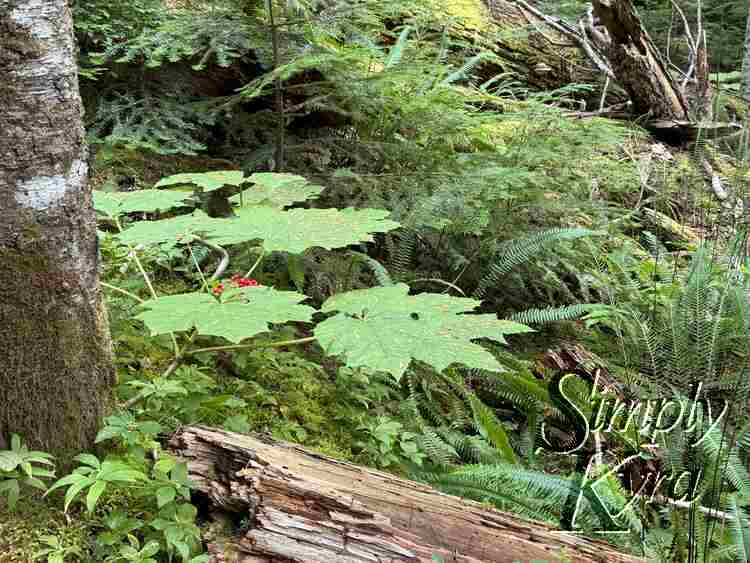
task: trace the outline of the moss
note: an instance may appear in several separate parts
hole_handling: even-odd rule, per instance
[[[453,0],[450,2],[445,2],[441,3],[441,7],[449,16],[457,18],[463,25],[472,30],[485,32],[493,25],[486,7],[481,0]]]
[[[0,500],[0,563],[31,563],[35,554],[43,548],[40,538],[46,535],[57,535],[65,546],[76,546],[84,554],[88,552],[93,540],[90,531],[91,523],[84,519],[66,517],[59,508],[34,497],[22,499],[14,512],[10,512]]]
[[[63,470],[71,464],[72,457],[92,444],[103,411],[108,407],[105,389],[111,382],[105,372],[110,358],[97,335],[106,338],[106,319],[103,307],[93,310],[80,298],[87,293],[75,274],[62,269],[56,260],[46,254],[48,241],[39,241],[38,226],[29,221],[24,231],[38,234],[26,242],[21,250],[8,247],[0,249],[0,262],[13,267],[0,269],[0,312],[14,321],[0,325],[0,337],[6,348],[0,357],[7,371],[0,375],[1,395],[5,403],[0,412],[0,424],[6,433],[18,433],[27,441],[30,447],[50,452],[56,456],[59,468]],[[71,308],[71,302],[81,303],[75,311]]]

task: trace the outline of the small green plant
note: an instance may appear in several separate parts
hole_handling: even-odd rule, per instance
[[[139,540],[133,536],[129,536],[127,544],[121,545],[116,553],[108,557],[105,561],[108,563],[158,563],[157,559],[153,557],[159,553],[161,547],[157,541],[150,541],[141,547]]]
[[[405,460],[420,466],[426,455],[420,448],[416,433],[404,431],[402,423],[387,416],[379,416],[376,420],[368,422],[359,428],[370,438],[358,444],[369,457],[374,460],[376,464],[382,467],[389,467],[401,464]]]
[[[48,563],[64,563],[69,556],[83,557],[83,554],[79,546],[66,546],[60,537],[53,535],[44,535],[38,539],[45,547],[32,556],[34,561],[44,560]]]
[[[149,420],[138,421],[130,411],[122,411],[118,413],[105,418],[105,425],[99,432],[96,438],[96,444],[111,439],[117,439],[131,453],[143,458],[147,452],[157,451],[160,447],[155,438],[162,430],[162,426],[157,422]]]
[[[18,435],[12,434],[10,450],[0,451],[0,494],[6,494],[8,506],[13,511],[19,499],[22,486],[29,486],[44,491],[48,488],[42,480],[54,477],[54,464],[51,460],[52,456],[44,452],[34,451],[29,451]]]
[[[103,523],[107,530],[98,534],[96,540],[97,544],[105,548],[113,548],[127,541],[132,546],[137,545],[138,540],[135,534],[145,526],[144,521],[129,515],[124,509],[119,508],[109,511],[103,519]]]
[[[112,485],[121,485],[134,486],[146,480],[147,476],[140,470],[135,468],[123,460],[116,458],[107,459],[102,462],[92,454],[81,454],[74,458],[82,464],[70,474],[58,480],[47,490],[46,495],[62,487],[67,487],[64,503],[65,512],[82,491],[88,490],[85,500],[86,508],[89,513],[93,512],[102,494]]]

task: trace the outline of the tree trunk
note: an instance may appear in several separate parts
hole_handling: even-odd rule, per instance
[[[19,433],[32,447],[55,453],[64,468],[72,456],[92,445],[102,417],[108,405],[114,377],[107,320],[98,281],[96,225],[88,182],[88,167],[78,86],[71,13],[65,0],[0,0],[0,181],[0,413],[0,437],[5,440],[12,433]]]
[[[744,55],[742,71],[742,96],[745,100],[750,101],[750,13],[748,16],[747,23],[744,47]]]
[[[608,32],[608,43],[600,46],[605,52],[619,83],[623,86],[630,96],[636,112],[643,115],[648,114],[652,120],[666,120],[685,121],[689,119],[687,103],[675,80],[671,77],[662,58],[642,24],[630,0],[593,0],[594,12]]]
[[[188,462],[190,477],[212,508],[215,523],[224,520],[225,529],[209,531],[209,549],[212,563],[350,563],[410,561],[430,562],[438,554],[446,562],[465,563],[527,561],[634,562],[642,559],[620,553],[607,544],[560,532],[550,525],[530,521],[440,493],[429,487],[307,451],[293,444],[283,443],[264,437],[253,437],[205,427],[188,427],[180,430],[171,440],[170,450]]]

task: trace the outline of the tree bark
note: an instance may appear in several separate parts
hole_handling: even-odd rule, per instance
[[[191,480],[210,504],[215,521],[225,520],[225,529],[210,534],[209,549],[213,563],[351,563],[409,561],[431,562],[436,554],[446,562],[469,563],[544,560],[548,561],[571,560],[578,562],[634,562],[643,560],[618,552],[607,544],[560,532],[549,525],[531,521],[487,508],[477,503],[442,494],[427,486],[309,452],[297,446],[263,437],[253,437],[205,427],[188,427],[180,430],[170,441],[171,452],[187,461]]]
[[[748,16],[747,23],[744,47],[744,54],[742,72],[742,90],[741,94],[744,99],[750,102],[750,13]]]
[[[630,0],[593,0],[594,12],[608,32],[608,43],[599,47],[605,50],[614,73],[618,81],[630,95],[635,111],[640,114],[649,114],[652,120],[666,120],[685,121],[689,119],[687,104],[679,87],[668,71],[662,58],[642,24]]]
[[[96,224],[88,182],[87,152],[84,139],[71,14],[66,0],[0,0],[0,183],[0,401],[0,438],[18,432],[32,447],[56,454],[63,468],[74,454],[92,446],[99,424],[109,402],[114,376],[107,320],[98,281]]]

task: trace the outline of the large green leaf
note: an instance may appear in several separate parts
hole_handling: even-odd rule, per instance
[[[248,180],[242,171],[217,171],[198,173],[185,173],[173,175],[162,179],[156,184],[156,188],[181,184],[193,184],[203,188],[205,192],[216,190],[226,186],[239,186],[247,182]]]
[[[125,213],[138,212],[148,212],[163,211],[173,208],[183,206],[189,194],[162,190],[140,190],[132,192],[109,192],[95,191],[93,195],[94,207],[97,211],[113,218]]]
[[[409,287],[404,284],[346,292],[332,297],[323,304],[323,312],[338,311],[338,314],[322,322],[316,327],[315,335],[323,348],[329,355],[343,355],[348,365],[389,372],[399,379],[413,359],[424,362],[440,371],[455,363],[501,372],[502,368],[489,351],[470,341],[479,338],[487,338],[503,343],[505,335],[533,331],[529,327],[515,322],[499,320],[492,314],[464,314],[476,308],[481,302],[467,298],[459,298],[441,294],[426,293],[413,296],[408,295]]]
[[[284,251],[292,253],[300,253],[310,247],[337,248],[364,241],[373,241],[371,233],[388,231],[397,228],[399,224],[386,218],[390,212],[381,210],[365,209],[294,209],[287,211],[266,207],[241,208],[233,218],[212,218],[198,210],[188,215],[163,220],[138,222],[117,237],[124,243],[132,245],[145,244],[154,244],[184,240],[192,235],[200,235],[220,245],[229,245],[252,241],[262,241],[265,251]]]
[[[148,301],[144,305],[148,310],[136,316],[145,323],[154,335],[178,331],[187,331],[195,327],[201,335],[219,336],[236,343],[269,330],[268,323],[282,323],[288,321],[310,321],[315,309],[298,303],[308,298],[296,292],[278,291],[269,287],[257,286],[236,290],[227,291],[227,299],[221,301],[206,293],[191,293],[162,297]]]
[[[194,235],[204,235],[210,232],[215,224],[226,220],[212,218],[200,210],[196,210],[192,214],[154,221],[144,221],[138,222],[117,236],[120,241],[134,246],[140,244],[148,245],[169,242],[173,243],[188,239]]]
[[[297,175],[282,173],[256,173],[248,177],[253,186],[230,198],[232,202],[240,204],[244,207],[261,205],[271,207],[282,208],[296,202],[304,201],[318,196],[325,188],[321,186],[309,184],[305,178]]]
[[[285,251],[291,253],[300,253],[311,247],[321,247],[327,249],[339,248],[360,242],[373,240],[371,233],[388,231],[397,228],[400,224],[387,219],[389,211],[370,209],[294,209],[287,211],[266,207],[238,209],[237,216],[211,225],[210,238],[219,245],[230,245],[258,239],[263,241],[263,246],[266,251]]]

